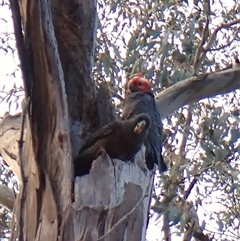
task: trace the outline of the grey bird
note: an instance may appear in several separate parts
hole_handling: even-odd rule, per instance
[[[126,97],[125,101],[122,115],[122,119],[125,120],[137,115],[141,113],[145,113],[150,117],[151,121],[148,134],[144,142],[146,149],[145,157],[147,166],[149,170],[152,170],[155,163],[157,165],[160,172],[163,172],[167,170],[167,167],[163,159],[162,154],[162,144],[163,126],[161,121],[161,117],[159,113],[156,108],[155,98],[151,90],[151,84],[149,80],[143,78],[141,74],[138,75],[130,79],[127,84],[126,93]]]

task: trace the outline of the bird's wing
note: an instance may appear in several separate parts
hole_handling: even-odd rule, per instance
[[[94,133],[89,136],[86,140],[84,144],[81,148],[79,152],[80,153],[92,146],[95,143],[99,140],[113,133],[117,130],[119,126],[119,122],[118,121],[114,121],[104,126],[98,130]]]

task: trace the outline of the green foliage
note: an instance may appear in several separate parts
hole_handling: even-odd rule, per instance
[[[178,232],[183,229],[187,229],[192,216],[194,220],[200,223],[204,222],[203,229],[214,231],[216,240],[221,240],[229,236],[234,240],[238,240],[240,236],[238,231],[232,231],[238,229],[239,211],[240,199],[238,198],[240,189],[239,177],[240,159],[239,147],[240,145],[240,116],[236,114],[239,107],[238,99],[234,92],[224,96],[212,98],[211,100],[205,100],[182,109],[167,119],[165,124],[165,156],[171,167],[168,174],[161,175],[157,183],[160,183],[161,193],[162,198],[158,195],[155,196],[157,206],[168,203],[168,207],[165,211],[153,208],[153,210],[161,215],[168,214],[177,209],[176,214],[181,216],[175,226]],[[185,208],[189,206],[189,201],[193,202],[195,210],[199,210],[197,219],[193,209]]]
[[[144,73],[146,77],[152,79],[157,88],[164,88],[190,76],[194,73],[202,73],[215,68],[215,63],[224,64],[228,63],[220,60],[219,56],[228,60],[229,62],[239,45],[237,36],[239,24],[232,25],[230,31],[225,29],[230,27],[219,27],[224,23],[228,23],[234,20],[239,12],[237,8],[237,3],[232,2],[232,7],[226,7],[231,3],[227,4],[216,1],[212,5],[206,1],[195,1],[193,6],[191,2],[185,1],[98,1],[99,23],[97,38],[96,64],[98,73],[104,73],[105,78],[114,85],[121,80],[122,76],[131,75],[140,71]],[[163,77],[161,71],[168,70]],[[219,32],[213,32],[218,28]],[[201,48],[204,46],[208,47],[205,49]],[[230,54],[226,51],[231,51]]]

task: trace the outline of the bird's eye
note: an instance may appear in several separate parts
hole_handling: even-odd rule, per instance
[[[138,85],[141,86],[142,84],[142,82],[139,82]]]

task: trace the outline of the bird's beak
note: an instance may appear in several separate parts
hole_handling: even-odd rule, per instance
[[[145,128],[146,124],[146,122],[147,121],[143,120],[139,122],[138,122],[134,129],[134,133],[136,134],[140,134]]]

